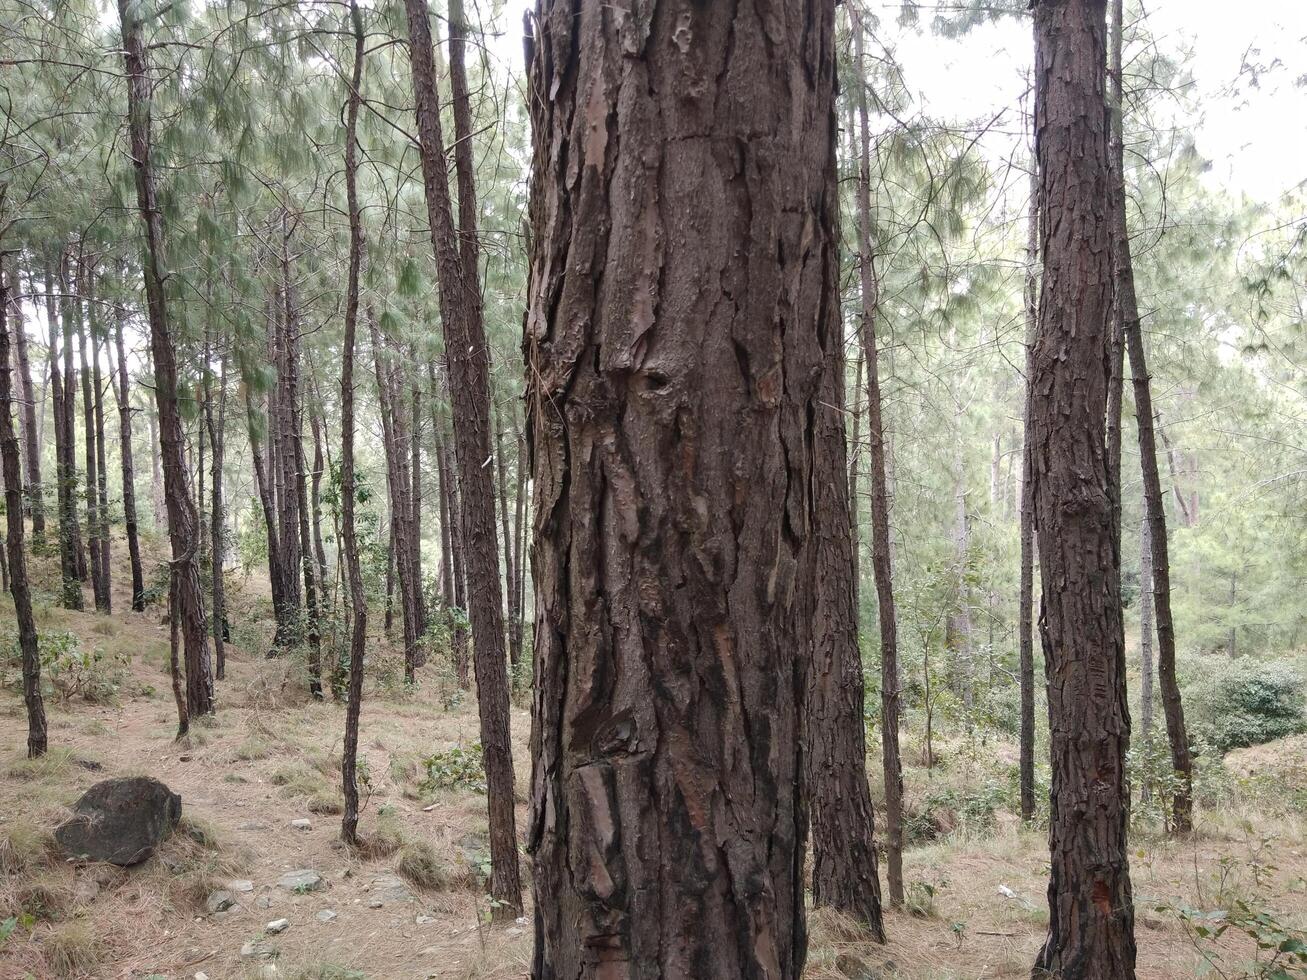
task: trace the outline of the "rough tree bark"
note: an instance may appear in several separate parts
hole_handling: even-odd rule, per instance
[[[132,611],[144,612],[144,579],[139,540],[139,529],[136,505],[129,378],[123,336],[122,313],[118,311],[115,317],[115,339],[118,378],[115,390],[119,415],[121,468],[125,532],[128,546],[132,580]]]
[[[183,451],[183,427],[178,402],[178,378],[174,342],[170,333],[162,273],[163,226],[151,165],[150,132],[151,83],[145,57],[140,8],[126,0],[119,0],[118,7],[123,41],[128,99],[128,127],[139,209],[145,239],[142,258],[158,411],[173,583],[174,629],[180,623],[186,670],[186,713],[189,717],[214,711],[213,680],[210,664],[204,604],[197,559],[197,515],[188,484]]]
[[[0,277],[0,463],[3,471],[7,529],[5,548],[8,560],[9,588],[14,601],[22,663],[23,689],[28,722],[27,756],[34,759],[47,751],[47,725],[40,685],[40,661],[38,639],[27,576],[24,549],[23,488],[19,444],[13,425],[8,315],[10,307],[9,289],[6,281]],[[22,330],[22,321],[16,321],[16,328]],[[0,187],[0,204],[5,191]]]
[[[56,317],[53,277],[47,266],[45,278],[47,317],[49,328],[49,358],[54,419],[59,547],[61,579],[61,601],[65,608],[81,610],[85,602],[78,579],[74,537],[76,530],[76,513],[73,500],[75,476],[70,467],[69,427],[67,422],[64,389],[67,377],[60,367],[59,345],[60,325],[70,317],[68,292],[62,273],[59,278],[61,293],[58,303],[59,313]]]
[[[818,533],[814,525],[815,442],[829,332],[835,312],[834,4],[693,4],[668,0],[630,15],[597,0],[539,0],[529,65],[535,153],[531,205],[533,246],[525,343],[535,500],[536,672],[530,841],[537,891],[534,977],[799,977],[804,959],[803,856],[806,824],[801,731]]]
[[[101,345],[108,340],[102,329],[97,326],[97,319],[93,319],[92,338],[92,385],[94,396],[94,429],[96,445],[97,471],[96,491],[98,495],[98,512],[99,524],[96,530],[100,542],[99,551],[101,569],[100,573],[104,592],[104,612],[112,612],[111,543],[107,466],[107,452],[104,417],[104,393],[100,357]]]
[[[1178,681],[1176,677],[1174,623],[1171,607],[1168,541],[1165,508],[1160,478],[1151,395],[1151,383],[1142,336],[1125,205],[1121,74],[1122,0],[1113,0],[1112,54],[1113,198],[1113,250],[1117,308],[1131,369],[1151,558],[1152,588],[1158,638],[1158,674],[1172,763],[1180,782],[1170,808],[1172,830],[1183,835],[1192,829],[1192,763]]]
[[[405,0],[420,152],[431,239],[437,265],[442,320],[454,418],[455,452],[460,488],[460,521],[464,534],[482,747],[487,780],[491,859],[490,889],[496,919],[512,920],[522,909],[515,824],[513,767],[509,727],[509,696],[492,475],[482,463],[491,456],[489,369],[477,264],[460,254],[451,205],[428,11],[425,0]],[[471,162],[470,105],[463,65],[465,24],[460,0],[449,3],[451,96],[457,136],[455,152],[460,208],[476,209]],[[462,225],[464,249],[475,248]]]
[[[1110,374],[1111,236],[1107,114],[1105,110],[1105,0],[1036,0],[1035,120],[1043,276],[1031,385],[1031,425],[1035,513],[1043,588],[1041,634],[1047,672],[1052,770],[1050,834],[1049,933],[1035,963],[1035,974],[1067,980],[1128,980],[1135,975],[1134,915],[1126,845],[1129,805],[1125,761],[1130,729],[1125,683],[1125,663],[1106,427]]]
[[[870,130],[865,90],[861,87],[858,101],[859,135],[858,222],[862,344],[866,375],[867,420],[872,529],[872,564],[877,594],[881,648],[881,715],[883,779],[886,793],[886,869],[890,904],[897,908],[905,901],[902,873],[903,827],[903,783],[899,736],[900,702],[901,694],[898,661],[896,605],[894,600],[889,522],[889,490],[876,331],[876,321],[879,292],[872,249],[870,206]],[[860,65],[863,61],[864,33],[860,17],[854,16],[855,56]]]
[[[356,534],[354,455],[354,361],[359,303],[359,280],[364,241],[356,185],[357,163],[357,123],[361,99],[360,88],[365,55],[365,38],[361,15],[355,0],[350,0],[349,11],[354,41],[354,56],[346,114],[345,157],[345,176],[350,239],[341,374],[342,447],[341,462],[342,549],[346,566],[352,615],[346,721],[342,754],[342,773],[344,804],[342,820],[342,838],[348,845],[356,845],[359,801],[356,774],[359,718],[361,707],[367,612]]]
[[[211,511],[210,515],[212,616],[217,680],[225,679],[225,626],[226,616],[223,572],[225,560],[225,510],[223,488],[223,471],[225,452],[225,436],[228,356],[225,342],[220,338],[222,349],[219,355],[218,407],[216,417],[214,413],[211,371],[206,369],[204,377],[204,415],[211,448]]]

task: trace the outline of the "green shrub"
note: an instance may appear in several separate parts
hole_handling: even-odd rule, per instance
[[[481,747],[479,743],[466,748],[456,747],[447,751],[435,753],[423,762],[427,774],[422,785],[423,790],[462,789],[484,794],[486,790],[486,780]]]
[[[1195,734],[1203,738],[1221,753],[1237,748],[1261,744],[1306,731],[1304,678],[1293,666],[1282,661],[1257,661],[1246,658],[1228,663],[1235,673],[1212,672],[1189,689],[1186,706],[1190,709]]]

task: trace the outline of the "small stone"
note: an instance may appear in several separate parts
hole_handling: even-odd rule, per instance
[[[237,829],[244,831],[263,831],[269,829],[267,824],[260,821],[255,820],[245,822],[239,825]]]
[[[273,959],[277,954],[276,950],[265,946],[255,941],[248,941],[242,947],[240,953],[241,959]]]
[[[431,812],[438,808],[439,804],[434,803],[427,806],[423,807],[423,812]]]
[[[233,880],[228,885],[229,889],[234,892],[248,893],[254,891],[254,883],[249,880]]]
[[[413,897],[404,880],[396,875],[390,874],[385,874],[374,878],[368,889],[377,896],[377,900],[383,903],[389,904],[412,901]]]
[[[265,933],[271,935],[276,935],[284,932],[288,929],[290,924],[287,919],[282,918],[268,922],[265,927]]]
[[[337,914],[334,910],[328,909],[322,909],[315,914],[315,918],[321,923],[329,923],[337,918]]]
[[[415,917],[415,924],[420,925],[430,924],[436,920],[433,917],[420,914]]]
[[[101,884],[93,877],[78,877],[75,882],[73,892],[75,900],[80,904],[88,904],[94,901],[100,892]]]
[[[208,975],[202,971],[201,971],[194,974],[194,980],[209,980]]]
[[[206,901],[206,908],[209,914],[222,913],[236,905],[233,897],[228,891],[216,891],[209,895]]]
[[[505,931],[506,936],[517,936],[522,934],[523,930],[517,927],[511,927]]]
[[[323,887],[324,882],[320,874],[312,869],[300,869],[284,873],[278,880],[278,886],[284,890],[300,893],[315,891]]]
[[[368,907],[374,909],[378,909],[383,907],[383,901],[379,898],[371,898],[368,903]]]
[[[302,831],[307,831],[312,829],[312,822],[307,818],[298,818],[290,821],[291,828]]]

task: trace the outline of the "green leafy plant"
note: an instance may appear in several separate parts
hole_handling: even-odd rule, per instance
[[[422,783],[422,790],[458,789],[468,790],[482,794],[486,793],[486,779],[481,745],[475,743],[467,748],[459,747],[436,753],[424,760],[423,765],[426,771],[426,776]]]

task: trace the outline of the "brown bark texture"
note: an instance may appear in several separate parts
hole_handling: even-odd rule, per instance
[[[1130,733],[1114,522],[1115,500],[1110,478],[1106,427],[1110,378],[1111,228],[1105,73],[1105,0],[1039,0],[1035,5],[1035,119],[1043,275],[1031,384],[1032,476],[1042,584],[1041,637],[1046,665],[1052,766],[1050,836],[1049,933],[1036,961],[1035,975],[1072,980],[1128,980],[1135,972],[1134,914],[1126,846],[1129,804],[1125,759]]]
[[[531,208],[533,245],[525,351],[534,488],[535,677],[529,846],[536,887],[534,977],[799,977],[805,952],[803,859],[806,830],[802,716],[818,543],[815,444],[836,307],[834,5],[660,2],[640,6],[540,1],[530,66],[535,160]],[[838,500],[847,536],[847,497]]]

